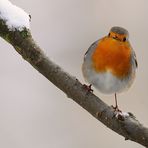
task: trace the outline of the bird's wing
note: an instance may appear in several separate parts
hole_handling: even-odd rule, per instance
[[[138,68],[138,64],[135,52],[132,48],[133,60],[134,64],[135,63],[136,68]]]
[[[89,52],[96,48],[97,45],[99,40],[96,41],[90,45],[90,46],[86,52],[84,56],[84,60],[85,58]]]

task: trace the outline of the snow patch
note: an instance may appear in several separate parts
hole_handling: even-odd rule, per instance
[[[14,31],[15,29],[21,31],[25,28],[29,29],[30,28],[30,24],[29,22],[30,18],[28,14],[22,9],[14,5],[8,0],[0,0],[0,19],[4,20],[10,31]]]
[[[124,119],[129,117],[130,116],[129,113],[125,112],[117,111],[115,113],[115,117],[120,120],[123,120],[124,122]]]

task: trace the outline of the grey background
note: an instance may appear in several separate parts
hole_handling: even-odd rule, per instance
[[[5,148],[63,148],[97,148],[102,147],[119,148],[141,148],[142,146],[130,141],[126,141],[120,136],[113,132],[95,119],[91,115],[70,99],[67,98],[66,95],[49,82],[17,54],[13,47],[0,38],[0,118],[0,147]],[[129,111],[135,114],[136,116],[143,124],[148,125],[148,119],[147,115],[148,111],[148,101],[147,97],[148,85],[148,69],[147,65],[148,61],[148,26],[148,22],[147,18],[148,10],[148,0],[36,0],[10,0],[15,4],[21,7],[32,16],[31,27],[32,33],[36,41],[44,50],[47,55],[54,61],[61,66],[68,72],[80,79],[83,84],[84,80],[81,73],[81,65],[83,60],[83,56],[90,44],[94,41],[107,34],[110,28],[116,25],[124,27],[130,32],[130,41],[137,55],[139,66],[135,83],[129,91],[118,96],[120,108],[124,111]],[[101,97],[109,105],[114,104],[113,95],[109,96],[101,94],[95,90],[95,94]]]

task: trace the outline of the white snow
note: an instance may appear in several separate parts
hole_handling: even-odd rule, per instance
[[[125,112],[121,112],[117,111],[116,114],[116,116],[114,117],[119,118],[117,117],[122,116],[124,118],[125,118],[129,117],[129,113]]]
[[[30,27],[29,19],[30,21],[30,19],[28,14],[22,9],[14,5],[8,0],[0,0],[0,19],[4,20],[10,31],[14,31],[15,29],[21,31],[25,28],[29,29]]]

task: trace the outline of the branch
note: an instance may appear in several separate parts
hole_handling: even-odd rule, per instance
[[[0,17],[0,36],[3,38],[12,45],[19,54],[44,76],[56,86],[64,92],[67,96],[68,97],[72,99],[91,114],[93,116],[100,121],[106,126],[125,138],[125,140],[131,140],[140,144],[146,147],[148,147],[148,128],[143,126],[134,116],[132,113],[128,113],[130,114],[124,118],[121,117],[123,116],[118,116],[118,118],[115,117],[113,108],[104,103],[102,100],[93,94],[84,89],[83,86],[77,79],[66,72],[61,68],[50,60],[43,52],[43,51],[35,42],[32,37],[30,30],[26,27],[20,30],[16,28],[10,29],[10,27],[6,24],[6,20],[5,20]]]

